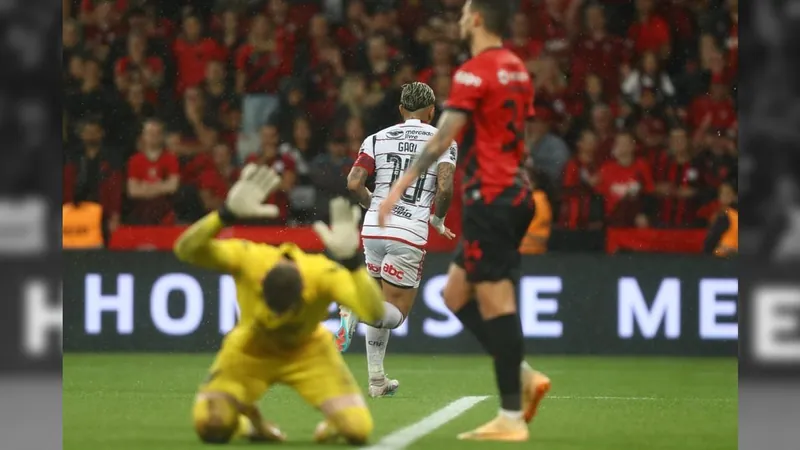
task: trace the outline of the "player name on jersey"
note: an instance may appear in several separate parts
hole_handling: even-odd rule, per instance
[[[356,165],[363,167],[375,175],[375,186],[372,203],[365,217],[361,237],[368,239],[386,239],[400,241],[413,246],[422,248],[427,244],[428,232],[428,222],[437,187],[437,164],[457,164],[457,146],[454,141],[447,152],[440,157],[438,163],[417,179],[401,198],[400,202],[393,208],[388,224],[384,229],[378,226],[377,207],[387,196],[392,185],[411,165],[414,160],[424,149],[427,142],[437,131],[435,127],[413,119],[385,129],[366,138],[361,147]]]

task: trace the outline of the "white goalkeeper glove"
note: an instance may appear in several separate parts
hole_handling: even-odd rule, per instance
[[[277,205],[263,204],[264,200],[281,184],[281,178],[275,171],[268,167],[255,164],[248,164],[242,171],[240,178],[231,188],[226,199],[223,209],[238,219],[267,218],[279,217],[280,211]]]
[[[353,258],[358,251],[360,239],[359,225],[361,217],[361,207],[352,204],[347,199],[340,197],[330,201],[330,227],[320,220],[313,224],[313,229],[323,242],[330,256],[334,259],[341,261]]]
[[[444,218],[440,218],[434,214],[431,214],[429,220],[431,227],[435,229],[439,234],[444,236],[449,239],[453,239],[456,235],[450,231],[444,224]]]

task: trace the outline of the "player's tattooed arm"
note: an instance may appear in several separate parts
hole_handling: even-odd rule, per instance
[[[368,177],[368,171],[362,167],[354,166],[349,173],[347,179],[347,185],[348,189],[359,204],[365,208],[369,208],[372,198],[372,193],[364,186]]]
[[[442,115],[437,125],[438,131],[428,142],[424,150],[416,160],[410,171],[413,175],[412,180],[416,178],[423,173],[438,160],[441,155],[448,149],[460,131],[467,123],[469,117],[467,113],[461,111],[451,110],[446,110]]]
[[[445,217],[450,207],[454,193],[453,180],[455,169],[455,165],[447,163],[441,163],[438,165],[437,184],[437,190],[435,198],[434,213],[435,216],[441,219]]]

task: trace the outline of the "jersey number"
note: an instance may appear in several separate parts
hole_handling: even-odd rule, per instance
[[[410,166],[411,162],[411,158],[404,158],[395,154],[391,154],[387,156],[387,160],[393,165],[390,185],[393,185]],[[402,196],[401,200],[407,203],[415,204],[420,200],[423,190],[423,188],[427,173],[422,173],[417,180],[416,184],[412,186],[413,190],[409,193],[408,189]]]
[[[520,142],[524,140],[524,130],[517,129],[518,113],[517,103],[513,100],[506,100],[503,104],[503,108],[511,111],[512,116],[506,127],[513,135],[513,139],[503,145],[502,150],[505,152],[516,152],[519,147]]]

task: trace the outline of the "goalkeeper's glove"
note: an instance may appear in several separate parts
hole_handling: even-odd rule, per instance
[[[279,216],[281,210],[275,205],[262,203],[281,184],[281,178],[275,171],[268,167],[249,163],[243,170],[239,180],[232,186],[224,203],[219,212],[220,218],[226,223],[230,223],[238,219],[273,218]]]
[[[347,199],[341,197],[330,200],[330,227],[323,222],[318,221],[313,224],[313,228],[324,244],[330,258],[337,261],[350,270],[355,270],[363,265],[363,257],[358,251],[360,239],[359,227],[361,212],[359,206],[353,205]]]

